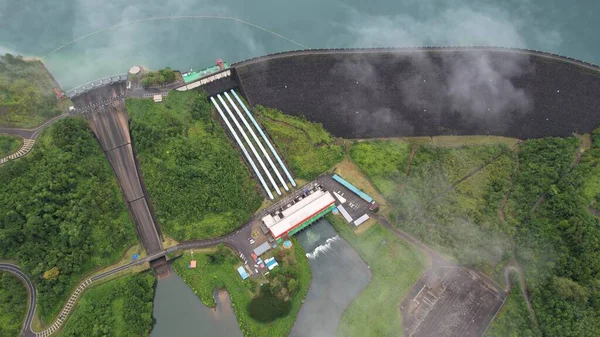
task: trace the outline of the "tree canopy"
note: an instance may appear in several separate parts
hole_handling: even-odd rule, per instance
[[[261,195],[239,153],[232,145],[220,124],[211,117],[211,106],[205,95],[197,92],[182,92],[171,91],[160,105],[146,99],[127,99],[127,109],[131,119],[131,130],[139,160],[141,170],[159,221],[165,233],[177,240],[186,240],[221,236],[230,233],[247,221],[259,206],[261,201]]]
[[[41,62],[36,60],[26,61],[20,56],[16,57],[8,53],[3,56],[0,55],[0,125],[15,127],[33,127],[56,115],[60,114],[60,110],[56,106],[56,99],[52,89],[56,86],[50,74]]]
[[[60,310],[68,294],[86,273],[116,261],[127,247],[135,243],[135,232],[110,166],[84,120],[77,118],[62,119],[45,131],[30,154],[0,167],[0,180],[2,184],[0,191],[0,256],[17,260],[24,271],[30,275],[38,290],[38,312],[46,322]]]

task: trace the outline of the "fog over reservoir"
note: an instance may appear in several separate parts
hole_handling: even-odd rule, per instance
[[[76,39],[117,24],[152,17],[175,16],[228,16],[242,19],[287,37],[311,48],[370,47],[383,46],[493,45],[539,49],[600,64],[600,49],[596,32],[600,30],[597,14],[600,10],[600,2],[593,0],[579,0],[576,6],[569,2],[555,0],[459,1],[410,0],[366,2],[358,0],[261,1],[253,2],[230,0],[143,0],[120,1],[70,0],[61,1],[39,0],[0,0],[0,51],[40,57]],[[303,48],[255,27],[229,20],[204,18],[184,18],[142,22],[118,27],[81,39],[44,59],[65,90],[94,79],[123,72],[135,63],[153,68],[170,66],[176,69],[201,68],[212,65],[218,56],[231,63],[273,52]]]

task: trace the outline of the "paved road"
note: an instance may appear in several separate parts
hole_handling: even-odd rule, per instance
[[[116,175],[123,195],[126,201],[135,224],[138,235],[142,244],[150,255],[160,252],[162,248],[158,225],[153,214],[152,209],[148,202],[149,198],[144,188],[142,177],[139,171],[131,141],[128,118],[123,100],[125,96],[125,83],[116,83],[111,85],[97,88],[76,97],[74,101],[77,111],[84,113],[90,125],[105,153]]]
[[[528,49],[512,48],[488,46],[440,46],[438,47],[411,47],[389,48],[368,48],[312,49],[280,52],[257,57],[238,62],[232,65],[232,67],[238,67],[250,64],[257,63],[272,59],[301,55],[337,54],[344,53],[352,54],[389,52],[400,53],[410,53],[426,51],[454,52],[475,51],[500,51],[539,56],[549,59],[565,62],[584,67],[591,70],[600,71],[600,66],[587,62],[568,57],[563,56],[546,52]]]
[[[23,327],[21,336],[32,337],[36,336],[31,329],[31,324],[35,313],[36,303],[36,291],[34,285],[29,278],[19,267],[12,264],[0,263],[0,270],[8,272],[20,278],[27,288],[29,296],[28,302],[29,304]]]
[[[33,129],[8,128],[4,127],[0,127],[0,134],[6,134],[20,137],[24,139],[22,147],[12,154],[3,158],[0,158],[0,164],[6,163],[11,160],[17,159],[25,155],[30,151],[33,146],[38,135],[46,128],[54,123],[60,119],[65,117],[69,115],[69,113],[64,113],[47,121],[41,125]]]
[[[137,266],[150,261],[148,257],[112,269],[87,279],[80,284],[69,300],[61,311],[57,319],[46,329],[40,333],[33,332],[32,324],[35,313],[37,295],[35,287],[27,275],[16,265],[5,263],[0,263],[0,271],[5,271],[11,273],[20,278],[27,288],[29,296],[28,303],[28,310],[23,325],[21,336],[26,337],[32,337],[49,336],[60,328],[60,327],[66,320],[66,318],[74,307],[77,300],[85,288],[94,282],[128,269],[132,267]]]

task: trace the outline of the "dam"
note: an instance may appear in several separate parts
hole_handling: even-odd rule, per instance
[[[305,116],[309,120],[322,123],[325,128],[336,136],[347,138],[363,138],[456,135],[497,135],[523,139],[551,136],[569,136],[575,133],[590,133],[600,122],[600,70],[592,64],[552,54],[529,50],[486,47],[449,47],[443,48],[339,49],[309,50],[279,53],[248,60],[234,64],[242,91],[251,105],[258,104],[279,109],[288,114]]]

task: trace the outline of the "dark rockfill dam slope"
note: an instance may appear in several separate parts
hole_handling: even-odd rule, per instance
[[[574,133],[589,133],[600,124],[600,70],[591,64],[555,55],[532,51],[482,47],[476,48],[375,49],[339,50],[312,50],[275,54],[241,62],[235,65],[244,94],[252,105],[258,104],[279,109],[288,114],[305,116],[310,120],[322,123],[334,135],[349,138],[452,135],[500,135],[524,139],[551,136],[568,136]]]

